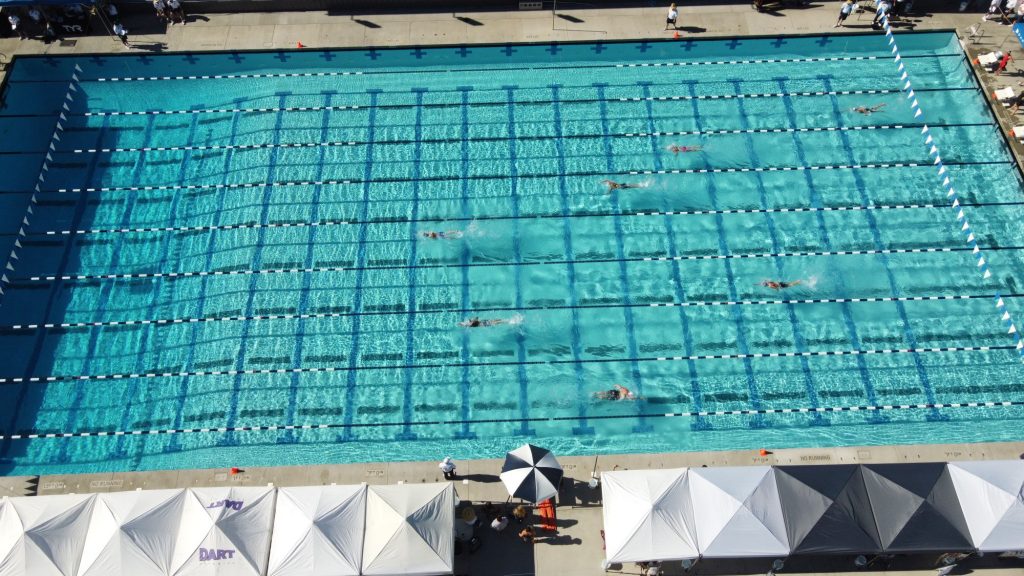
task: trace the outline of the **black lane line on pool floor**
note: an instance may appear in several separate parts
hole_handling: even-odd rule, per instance
[[[428,102],[423,104],[403,103],[381,104],[353,104],[316,106],[208,108],[129,111],[88,111],[68,114],[72,117],[92,117],[205,114],[297,112],[315,112],[377,109],[384,110],[461,108],[463,104],[456,102]],[[851,89],[834,91],[814,91],[716,94],[630,97],[584,98],[568,99],[563,102],[570,104],[616,103],[629,102],[707,100],[760,99],[770,98],[849,95],[880,95],[901,93],[896,89]],[[550,106],[554,102],[549,99],[527,99],[514,101],[515,106]],[[508,101],[476,101],[465,104],[470,108],[493,107],[507,107]],[[961,87],[923,88],[922,92],[980,91],[976,86]],[[346,95],[365,96],[365,92],[353,92]],[[635,85],[619,85],[611,87],[635,88]],[[449,91],[429,92],[434,95],[451,93]],[[592,89],[591,85],[570,88]],[[666,87],[676,85],[660,84]]]
[[[567,215],[544,213],[520,215],[482,215],[463,217],[435,217],[419,218],[414,220],[405,218],[372,219],[365,222],[350,220],[292,221],[280,221],[261,223],[250,222],[235,224],[164,227],[158,226],[126,228],[99,228],[75,230],[49,230],[37,232],[26,230],[25,237],[136,233],[189,232],[273,228],[296,228],[341,226],[365,224],[369,225],[384,224],[466,222],[480,221],[597,218],[616,217],[716,215],[774,213],[852,212],[870,210],[947,209],[945,204],[878,204],[867,206],[800,207],[759,209],[684,210],[653,211],[587,212],[571,213]],[[963,207],[1023,206],[1024,201],[1011,202],[998,202],[960,203]],[[13,234],[0,232],[0,236]]]
[[[746,59],[738,60],[676,61],[639,63],[577,64],[558,66],[524,66],[504,68],[422,68],[398,67],[387,69],[369,69],[350,71],[274,73],[229,74],[146,76],[124,77],[99,77],[94,80],[86,78],[82,81],[111,82],[163,81],[172,80],[255,79],[260,78],[304,78],[319,77],[400,75],[417,74],[432,74],[480,72],[494,73],[528,71],[548,71],[612,68],[677,67],[728,65],[774,64],[862,61],[887,61],[889,56],[872,56]],[[961,54],[923,54],[906,56],[910,58],[933,59],[951,57],[961,57]]]
[[[371,371],[513,367],[518,366],[602,364],[719,360],[766,359],[812,357],[825,357],[939,353],[1017,351],[1014,345],[993,345],[989,346],[962,346],[815,351],[717,354],[677,356],[540,360],[493,362],[470,362],[382,365],[272,368],[256,369],[208,370],[167,372],[134,372],[81,375],[58,375],[23,377],[0,377],[0,386],[18,385],[28,383],[74,382],[165,378],[202,377],[287,374],[327,374]]]
[[[181,278],[215,276],[298,274],[342,272],[355,272],[371,270],[410,270],[542,266],[577,264],[603,264],[625,262],[652,262],[697,261],[805,257],[943,253],[972,252],[971,247],[930,247],[926,248],[903,248],[763,253],[703,254],[668,256],[654,256],[617,258],[567,259],[514,262],[509,261],[495,262],[418,264],[399,264],[376,266],[337,266],[195,271],[122,273],[29,276],[17,278],[11,282],[46,282],[162,278]],[[1024,246],[1000,246],[984,248],[993,251],[1024,250]]]
[[[554,173],[516,174],[516,179],[551,179],[563,177],[596,177],[642,175],[665,175],[770,172],[785,172],[931,167],[931,162],[898,162],[894,163],[873,163],[838,165],[760,167],[644,170],[630,170],[609,174],[605,172],[593,171],[562,174]],[[120,192],[166,190],[197,190],[296,186],[352,185],[398,183],[407,184],[414,180],[409,178],[379,178],[366,181],[357,178],[345,179],[217,184],[120,186],[102,187],[75,187],[41,190],[45,192],[68,193],[93,192]],[[986,161],[946,162],[945,166],[982,166],[1013,165],[1012,161]],[[503,174],[475,175],[464,179],[477,181],[496,180],[510,180],[514,176]],[[444,182],[465,180],[460,176],[438,176],[416,179],[422,182]],[[0,194],[17,192],[0,190]]]
[[[553,416],[547,417],[438,420],[399,422],[302,424],[183,428],[171,429],[150,429],[82,432],[0,434],[0,440],[23,440],[77,438],[115,436],[170,435],[177,434],[275,431],[286,431],[427,426],[458,426],[478,424],[577,421],[585,418],[580,416]],[[739,416],[777,414],[797,414],[851,412],[864,412],[948,408],[984,408],[1024,406],[1024,401],[983,401],[975,402],[868,405],[803,408],[778,408],[656,413],[587,415],[586,420],[616,420],[636,418],[695,418],[713,416]]]
[[[459,314],[473,314],[493,312],[519,312],[576,309],[655,308],[786,305],[903,302],[970,300],[994,299],[996,294],[958,294],[951,295],[911,296],[784,299],[747,299],[732,301],[702,301],[639,303],[611,303],[568,305],[536,305],[463,308],[417,309],[417,315]],[[308,319],[326,319],[362,316],[397,316],[409,314],[407,310],[391,310],[384,309],[376,311],[269,314],[222,316],[188,317],[162,319],[123,320],[53,323],[39,323],[0,325],[0,335],[11,332],[69,328],[152,325],[156,326],[237,321],[254,321]],[[1024,297],[1024,293],[1020,294],[999,294],[1003,299]]]
[[[582,140],[612,138],[646,138],[653,137],[728,135],[780,133],[813,133],[882,130],[921,129],[923,124],[888,124],[878,125],[832,127],[724,129],[701,131],[628,132],[609,134],[571,134],[559,136],[549,135],[532,135],[516,137],[518,141]],[[54,150],[58,154],[80,154],[172,151],[292,148],[348,147],[368,145],[366,141],[354,140],[340,141],[333,141],[286,143],[224,144],[140,147],[126,147]],[[508,136],[493,136],[495,137],[456,138],[395,139],[378,141],[373,144],[404,145],[419,143],[424,144],[447,144],[493,142],[508,142]],[[934,125],[930,128],[986,127],[995,126],[991,121],[981,123],[958,123]]]

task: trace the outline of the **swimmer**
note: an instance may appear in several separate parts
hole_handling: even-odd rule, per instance
[[[478,317],[473,317],[458,323],[460,327],[474,328],[479,327],[486,327],[499,325],[505,323],[505,320],[501,319],[496,319],[482,320]]]
[[[674,144],[669,146],[668,150],[676,154],[681,152],[685,153],[690,152],[699,152],[703,150],[703,147],[699,145],[697,146],[688,146],[684,145],[682,146]]]
[[[887,104],[881,103],[870,107],[860,106],[856,107],[850,110],[866,115],[869,115],[875,112],[877,112]]]
[[[606,179],[601,182],[608,187],[607,195],[616,190],[620,190],[642,188],[649,186],[650,182],[632,183],[621,183]]]
[[[759,285],[775,290],[780,290],[792,287],[803,284],[803,280],[788,281],[790,282],[784,281],[766,280],[759,283]]]
[[[612,389],[600,391],[594,394],[594,398],[601,400],[609,400],[613,401],[624,400],[636,400],[637,398],[630,390],[616,383]]]
[[[429,239],[458,239],[463,236],[463,232],[458,230],[450,230],[445,232],[429,231],[425,231],[421,233],[422,236]]]

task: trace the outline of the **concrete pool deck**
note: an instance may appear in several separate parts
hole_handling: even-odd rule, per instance
[[[603,555],[600,533],[603,525],[600,490],[587,486],[592,474],[611,470],[714,466],[921,462],[1014,459],[1024,456],[1024,441],[1019,442],[785,449],[774,450],[762,457],[757,449],[737,451],[559,457],[567,475],[558,498],[559,534],[541,538],[531,547],[519,541],[512,532],[498,534],[484,528],[480,532],[484,547],[477,554],[456,556],[456,574],[508,575],[519,574],[583,575],[602,574],[600,566]],[[148,471],[30,477],[0,477],[0,495],[12,496],[102,492],[204,486],[291,486],[337,484],[384,484],[444,481],[436,461],[296,466],[246,469],[235,475],[224,469]],[[454,482],[461,500],[476,503],[487,501],[505,502],[509,497],[498,477],[503,459],[457,461],[460,478]],[[706,563],[698,567],[699,574],[762,574],[770,568],[771,559]],[[786,572],[839,574],[852,569],[851,558],[822,559],[792,559]],[[993,558],[973,560],[969,568],[993,575],[1024,575],[1024,564],[1000,562]],[[899,559],[888,573],[933,573],[929,558]],[[639,570],[631,565],[611,567],[609,573],[640,574]],[[673,563],[664,574],[682,574],[680,563]]]
[[[553,18],[551,11],[366,15],[351,16],[314,12],[286,12],[201,15],[186,26],[163,27],[149,14],[125,18],[133,41],[144,48],[130,53],[264,49],[293,49],[299,41],[310,49],[350,47],[508,42],[670,38],[673,32],[663,30],[665,8],[559,10],[566,18]],[[719,452],[560,457],[568,475],[559,502],[560,535],[540,540],[531,548],[510,534],[496,535],[485,529],[483,550],[472,556],[457,556],[457,574],[552,574],[569,575],[602,574],[600,493],[586,486],[592,473],[615,469],[770,464],[865,463],[1019,458],[1024,451],[1024,442],[954,445],[917,445],[778,450],[762,458],[756,450]],[[257,485],[295,486],[300,485],[442,481],[436,461],[253,468],[233,476],[225,469],[156,471],[31,477],[0,477],[0,495],[81,493],[196,486]],[[857,32],[869,30],[870,15],[852,15],[847,28],[832,28],[837,12],[836,1],[772,14],[757,14],[747,4],[682,6],[680,20],[684,39],[755,35]],[[506,501],[507,495],[497,476],[502,460],[459,461],[460,480],[455,484],[463,501]],[[0,52],[7,56],[33,54],[129,53],[109,35],[78,38],[69,46],[6,38],[0,39]],[[980,20],[980,12],[912,16],[914,30],[955,29],[962,33]],[[1008,27],[991,22],[982,25],[983,37],[967,46],[970,53],[1020,48]],[[697,573],[746,574],[767,572],[771,560],[698,566]],[[805,570],[795,560],[785,572],[838,574],[850,568],[849,559],[817,563]],[[1006,76],[980,75],[986,92],[1008,85],[1016,87],[1021,76],[1014,63]],[[1019,564],[998,567],[991,561],[968,567],[991,574],[1024,574]],[[926,564],[907,564],[889,573],[933,573]],[[1001,106],[996,111],[1005,128],[1015,123]],[[639,574],[639,570],[630,565],[612,568],[613,573]],[[680,573],[678,562],[664,573]],[[1013,144],[1018,157],[1022,147]]]

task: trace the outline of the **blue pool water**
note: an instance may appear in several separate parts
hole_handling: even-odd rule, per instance
[[[915,119],[882,35],[418,49],[20,58],[7,78],[0,124],[0,255],[13,251],[0,302],[0,471],[11,474],[499,456],[525,439],[565,454],[1019,439],[1024,399],[1020,358],[994,303],[997,292],[1014,315],[1024,283],[1021,180],[954,35],[899,34],[903,60],[926,116]],[[922,142],[926,119],[994,275],[982,278]],[[591,395],[619,383],[642,397],[634,402],[598,401]],[[457,324],[473,316],[506,323],[467,330]],[[759,284],[767,279],[802,282],[779,292]],[[634,185],[608,194],[605,179]],[[871,116],[851,109],[885,104]],[[701,148],[673,153],[671,145]]]

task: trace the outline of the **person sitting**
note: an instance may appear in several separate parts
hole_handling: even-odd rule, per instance
[[[495,531],[500,533],[508,526],[509,520],[507,516],[503,515],[498,515],[491,523],[491,528]]]
[[[528,512],[525,506],[519,504],[513,511],[513,516],[516,520],[520,524],[524,522],[527,517]]]

